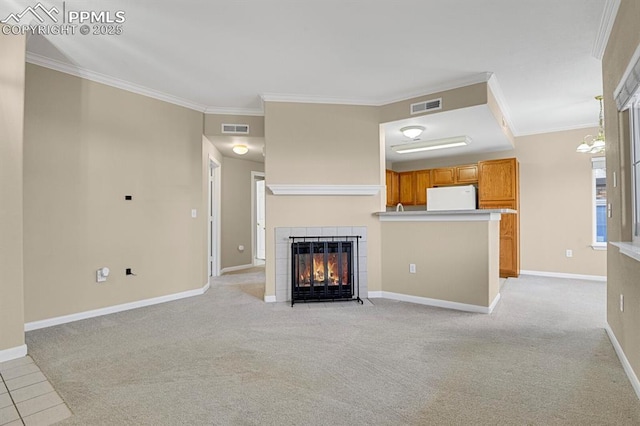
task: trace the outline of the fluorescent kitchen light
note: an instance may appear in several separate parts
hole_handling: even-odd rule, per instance
[[[468,145],[472,140],[467,136],[458,136],[454,137],[434,140],[424,141],[419,141],[406,144],[392,146],[391,149],[396,152],[401,154],[406,153],[410,153],[450,148]]]

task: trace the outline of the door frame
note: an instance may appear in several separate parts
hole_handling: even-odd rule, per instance
[[[259,260],[257,258],[257,237],[256,233],[257,221],[256,193],[256,181],[261,180],[265,180],[265,173],[263,172],[251,171],[251,212],[252,224],[251,231],[252,261],[252,265],[255,266],[264,264],[265,261]],[[265,195],[265,202],[266,200],[266,193]]]
[[[221,174],[221,165],[216,159],[209,155],[208,172],[208,176],[207,180],[208,186],[207,227],[207,265],[209,278],[220,276],[221,266],[220,252],[221,248],[221,182],[220,178]]]

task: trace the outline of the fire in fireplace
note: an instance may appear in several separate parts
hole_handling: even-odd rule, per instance
[[[297,301],[350,300],[357,300],[361,302],[357,285],[357,276],[354,270],[354,244],[355,246],[355,256],[357,260],[358,237],[289,237],[293,240],[291,245],[292,273],[292,306]],[[357,291],[354,298],[354,284]]]

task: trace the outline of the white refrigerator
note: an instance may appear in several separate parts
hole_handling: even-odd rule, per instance
[[[461,210],[472,210],[476,209],[476,188],[472,185],[466,185],[464,186],[456,186],[432,188],[427,188],[427,211],[438,211]]]

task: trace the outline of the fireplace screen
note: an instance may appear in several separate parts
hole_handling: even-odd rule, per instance
[[[292,275],[292,305],[297,301],[348,300],[352,300],[354,296],[354,241],[357,254],[357,237],[290,237],[293,241],[291,245]],[[355,294],[357,301],[360,295]]]

